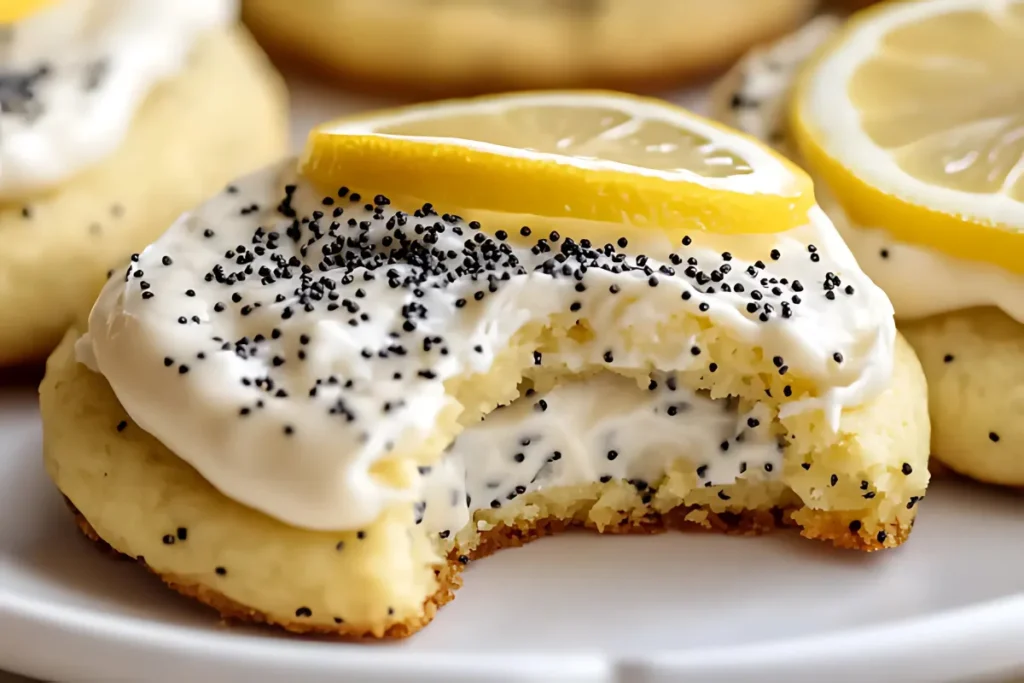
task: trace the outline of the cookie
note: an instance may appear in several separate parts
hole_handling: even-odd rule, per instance
[[[155,88],[138,111],[125,140],[113,155],[48,192],[0,201],[0,232],[4,237],[4,248],[0,252],[0,307],[6,317],[0,332],[0,365],[21,362],[43,357],[57,342],[72,320],[90,307],[111,268],[120,267],[126,256],[150,243],[184,209],[220,189],[237,174],[277,158],[287,150],[286,95],[282,81],[244,28],[219,29],[199,41],[184,71]]]
[[[310,64],[342,80],[346,85],[410,96],[457,94],[525,88],[578,87],[615,87],[630,91],[674,84],[728,65],[752,44],[778,36],[808,18],[817,3],[812,0],[725,0],[713,3],[696,0],[476,0],[297,0],[285,3],[274,0],[246,0],[243,17],[264,45],[272,52]]]
[[[901,323],[900,327],[917,352],[928,379],[930,409],[932,417],[932,449],[935,455],[955,471],[980,481],[1017,487],[1024,486],[1024,326],[996,308],[976,308],[933,316],[924,320]]]

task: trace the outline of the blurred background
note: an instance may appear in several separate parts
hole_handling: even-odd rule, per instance
[[[661,95],[705,82],[724,71],[753,46],[791,32],[818,12],[843,13],[871,3],[867,0],[289,0],[243,0],[243,20],[285,73],[306,83],[317,81],[352,95],[352,106],[526,89],[557,88],[605,88]]]
[[[613,89],[663,97],[704,113],[706,89],[753,47],[791,33],[818,14],[843,15],[870,4],[874,0],[288,0],[242,0],[243,20],[289,82],[292,101],[292,145],[298,149],[312,125],[349,113],[416,101],[512,90],[567,88]]]

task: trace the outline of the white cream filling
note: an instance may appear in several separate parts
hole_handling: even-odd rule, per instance
[[[783,448],[770,432],[772,412],[763,404],[741,414],[732,401],[698,395],[677,384],[673,374],[655,373],[648,388],[638,387],[635,381],[606,372],[583,380],[574,380],[543,393],[529,395],[488,415],[481,423],[465,429],[438,465],[423,469],[423,499],[416,506],[427,531],[447,537],[467,525],[476,509],[497,509],[522,495],[545,489],[629,480],[641,495],[653,496],[654,487],[680,458],[696,469],[699,485],[710,487],[732,484],[739,478],[754,480],[778,479],[782,471]]]
[[[341,192],[326,198],[295,175],[293,160],[248,176],[181,219],[107,284],[93,310],[84,342],[130,417],[230,497],[298,527],[341,529],[369,524],[392,501],[424,501],[423,483],[396,490],[370,473],[395,447],[424,440],[451,405],[443,380],[487,371],[521,329],[578,313],[588,321],[593,335],[544,354],[539,362],[572,372],[600,366],[633,376],[708,368],[692,337],[663,342],[671,314],[701,316],[733,340],[784,358],[790,375],[815,384],[816,394],[784,402],[782,414],[822,409],[833,426],[844,406],[858,406],[883,390],[890,381],[895,331],[889,300],[864,275],[822,211],[815,209],[809,224],[788,233],[764,235],[695,235],[681,245],[659,232],[631,233],[628,246],[571,247],[566,236],[554,241],[546,232],[497,240],[470,223],[436,215],[396,215],[394,206],[363,207],[374,199]],[[561,482],[579,481],[598,471],[584,464],[603,436],[575,418],[581,427],[565,452],[591,453],[562,464],[573,468]],[[697,443],[719,443],[741,418],[733,414],[689,435]],[[503,416],[476,437],[471,426],[459,443],[502,438]],[[657,396],[640,393],[632,410],[654,422]],[[623,453],[642,452],[649,443],[623,444]],[[704,398],[688,397],[700,416]],[[711,458],[698,448],[693,459]],[[524,407],[503,408],[516,416]]]
[[[0,28],[0,199],[50,188],[111,154],[123,140],[141,103],[157,83],[180,72],[198,37],[205,31],[234,21],[237,15],[237,0],[62,0],[15,24]]]

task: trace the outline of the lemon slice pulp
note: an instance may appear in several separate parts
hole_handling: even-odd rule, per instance
[[[48,6],[52,4],[53,0],[2,0],[0,3],[0,25],[11,24],[32,15]]]
[[[1024,274],[1024,68],[1024,0],[931,0],[884,4],[855,18],[802,74],[794,95],[791,125],[800,153],[814,173],[822,178],[856,224],[887,229],[896,239],[933,248],[959,257],[991,263]]]
[[[457,209],[610,222],[660,228],[722,232],[777,232],[805,224],[814,199],[809,177],[786,160],[750,138],[661,101],[605,92],[555,92],[514,94],[432,103],[323,124],[311,133],[300,165],[304,176],[327,187],[344,183],[383,193],[410,196]]]

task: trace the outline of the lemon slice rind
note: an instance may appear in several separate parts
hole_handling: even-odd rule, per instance
[[[414,194],[443,206],[544,216],[656,226],[663,229],[708,230],[715,232],[777,232],[805,224],[813,199],[809,178],[789,161],[750,138],[664,102],[612,93],[579,91],[566,93],[527,93],[435,103],[330,122],[313,130],[300,163],[304,176],[328,186],[350,173],[361,185]],[[604,108],[622,111],[636,118],[608,132],[627,136],[636,120],[671,124],[708,140],[709,153],[726,152],[746,161],[751,171],[722,177],[707,176],[685,168],[657,169],[605,159],[579,157],[454,137],[388,134],[388,129],[460,113],[500,116],[512,107]]]

